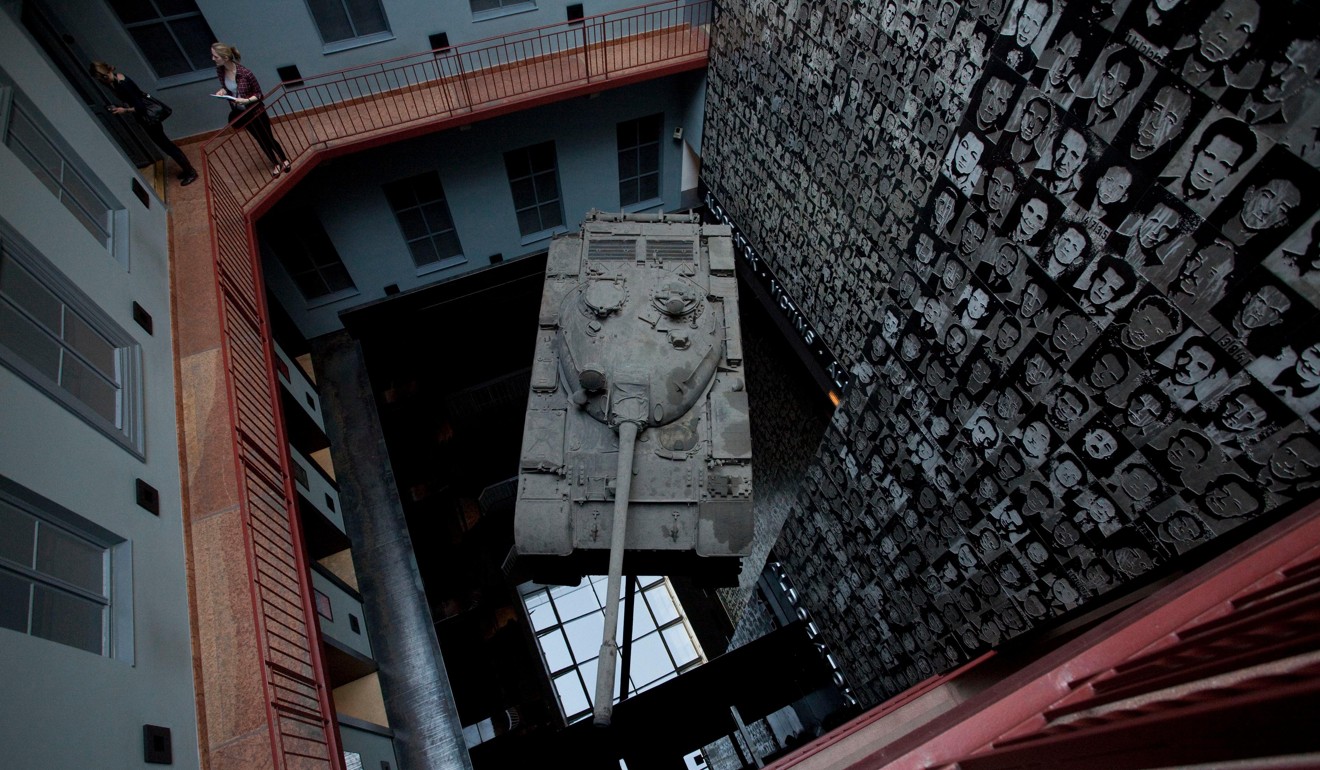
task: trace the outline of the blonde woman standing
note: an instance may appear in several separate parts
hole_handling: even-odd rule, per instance
[[[277,177],[283,172],[289,171],[291,164],[279,142],[275,138],[270,120],[265,111],[261,109],[262,93],[259,83],[251,70],[239,63],[241,56],[238,50],[231,46],[221,43],[214,43],[211,48],[211,57],[216,66],[216,75],[222,86],[214,95],[221,97],[231,97],[229,124],[244,128],[255,140],[272,165],[272,176]]]

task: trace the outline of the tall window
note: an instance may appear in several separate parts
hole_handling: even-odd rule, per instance
[[[154,70],[158,77],[164,78],[213,68],[209,49],[216,39],[194,0],[109,0],[124,26]]]
[[[320,222],[312,211],[303,209],[290,209],[276,218],[279,224],[262,227],[262,237],[307,300],[315,300],[355,289],[355,285],[336,250]]]
[[[89,423],[141,455],[140,398],[140,346],[61,275],[5,227],[0,230],[0,361]]]
[[[116,254],[115,222],[120,209],[100,184],[96,183],[72,151],[40,117],[26,99],[10,88],[0,88],[0,118],[3,122],[4,142],[94,238],[115,256],[122,258],[123,254]]]
[[[597,662],[602,638],[607,581],[606,576],[592,576],[575,586],[543,586],[530,582],[519,587],[544,662],[555,688],[564,717],[570,723],[585,717],[592,712]],[[655,686],[703,663],[700,649],[667,580],[662,577],[638,577],[628,689],[630,696]]]
[[[554,142],[547,142],[506,153],[505,161],[520,232],[524,236],[550,230],[564,223],[558,183]]]
[[[388,22],[379,0],[307,0],[308,7],[321,35],[323,42],[327,44],[360,38],[389,31]]]
[[[7,482],[0,490],[0,627],[57,642],[100,655],[113,655],[111,640],[111,548],[123,539],[114,538],[88,522],[81,522],[72,514],[45,510],[31,501],[5,491],[15,486]]]
[[[416,266],[420,268],[432,265],[458,264],[463,261],[462,250],[448,206],[438,173],[432,172],[385,184],[384,191],[397,219]]]
[[[660,135],[663,119],[662,113],[617,124],[617,138],[620,205],[624,207],[659,198],[660,194]]]

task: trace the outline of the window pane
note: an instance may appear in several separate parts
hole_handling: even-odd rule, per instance
[[[602,639],[602,631],[603,615],[598,612],[565,624],[564,631],[574,656],[579,662],[596,657],[599,651]]]
[[[12,145],[17,143],[16,151],[22,161],[37,174],[58,180],[62,174],[63,161],[60,155],[25,113],[18,108],[13,111],[8,137],[8,142]]]
[[[3,345],[54,383],[59,382],[60,346],[54,339],[23,317],[18,315],[6,302],[0,301],[0,345]]]
[[[426,204],[422,209],[425,217],[426,223],[431,233],[436,233],[451,229],[453,226],[446,205],[442,202]]]
[[[358,36],[367,35],[387,31],[388,26],[379,0],[346,0]]]
[[[553,673],[573,665],[573,660],[569,653],[568,645],[561,631],[556,630],[539,638],[539,642],[545,658],[548,671]]]
[[[536,193],[536,201],[543,202],[557,200],[558,196],[556,175],[553,173],[546,173],[542,174],[537,174],[534,178]]]
[[[648,604],[659,626],[680,618],[669,593],[662,585],[649,590],[645,593]]]
[[[308,4],[323,39],[327,43],[349,39],[354,36],[350,22],[341,0],[308,0]]]
[[[553,680],[565,716],[569,717],[590,707],[590,705],[576,671],[572,671]]]
[[[634,147],[619,151],[618,156],[618,170],[620,178],[629,177],[634,177],[638,174],[637,163],[637,151]]]
[[[635,599],[634,612],[634,617],[633,638],[636,639],[653,631],[656,627],[650,613],[646,611],[642,599],[639,594]],[[621,605],[620,614],[624,613]]]
[[[190,64],[191,70],[205,70],[214,67],[210,57],[210,45],[216,40],[206,20],[200,15],[171,21],[169,25]]]
[[[60,381],[60,385],[79,401],[113,425],[120,427],[118,407],[118,388],[114,383],[108,382],[100,375],[68,353],[64,355]]]
[[[28,315],[33,317],[51,333],[58,335],[61,327],[61,315],[62,303],[47,289],[38,282],[33,275],[10,259],[0,259],[0,292],[21,307]]]
[[[639,158],[638,156],[639,171],[648,172],[659,170],[659,148],[658,144],[647,144],[638,148]]]
[[[166,77],[193,71],[192,65],[184,55],[163,23],[134,27],[129,31],[142,52],[147,57],[159,77]]]
[[[398,212],[398,219],[405,239],[410,241],[428,235],[427,227],[420,210],[416,208]]]
[[[30,516],[4,501],[0,501],[0,557],[26,567],[31,567],[33,562],[33,546],[35,534],[35,522]]]
[[[70,310],[65,313],[64,339],[67,345],[78,353],[106,378],[112,380],[116,379],[116,348],[82,319]]]
[[[553,203],[544,205],[540,207],[540,215],[541,225],[540,229],[545,230],[560,226],[562,223],[562,214],[560,210],[559,204],[557,201]]]
[[[673,667],[664,648],[660,634],[652,633],[633,642],[630,675],[633,682],[640,688],[672,672]]]
[[[624,206],[630,205],[640,201],[639,192],[639,186],[636,179],[628,179],[620,182],[620,204]]]
[[[0,569],[0,628],[6,628],[24,633],[28,631],[28,614],[30,599],[31,581]]]
[[[470,4],[472,12],[477,12],[496,9],[501,6],[501,0],[470,0]]]
[[[105,613],[105,606],[38,584],[33,586],[32,624],[31,635],[65,644],[97,654],[103,653],[103,625]]]
[[[649,200],[659,197],[659,174],[649,174],[644,176],[640,180],[640,185],[639,200]]]
[[[519,230],[522,235],[527,235],[538,232],[543,229],[540,223],[540,219],[535,208],[520,211],[517,216]]]
[[[511,181],[511,189],[515,208],[522,209],[536,204],[534,185],[530,177]]]
[[[409,243],[409,246],[412,258],[416,266],[421,266],[436,262],[439,258],[435,252],[435,248],[430,238],[423,238]]]
[[[109,246],[108,234],[105,228],[105,222],[91,216],[81,207],[75,204],[73,198],[63,197],[62,201],[65,207],[96,240],[104,246]]]
[[[589,661],[579,661],[580,665],[577,671],[582,680],[587,693],[588,709],[594,700],[597,681],[598,668],[597,661],[594,659]],[[616,667],[616,682],[619,669]]]
[[[36,557],[36,569],[43,573],[65,581],[95,594],[104,594],[104,568],[105,550],[73,536],[67,532],[43,522],[38,530]]]
[[[442,258],[457,255],[462,253],[461,245],[455,232],[451,230],[432,239],[437,252]]]
[[[351,289],[355,286],[345,267],[340,262],[322,269],[322,275],[330,293]]]
[[[551,605],[548,601],[548,594],[543,590],[529,596],[527,602],[529,614],[533,629],[539,631],[554,626],[558,621]]]
[[[314,272],[308,272],[299,274],[291,274],[291,277],[305,298],[310,300],[323,296],[331,292],[327,290],[324,282],[318,274]]]
[[[677,666],[682,666],[696,660],[698,655],[685,626],[681,623],[664,629],[662,633]]]
[[[554,600],[562,621],[567,622],[599,610],[600,606],[589,586],[585,583],[554,595]]]

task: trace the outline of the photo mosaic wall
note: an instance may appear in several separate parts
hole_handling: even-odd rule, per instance
[[[1258,0],[926,0],[750,0],[721,3],[711,57],[702,178],[854,376],[775,548],[846,670],[855,696],[866,706],[1088,603],[1257,516],[1277,513],[1320,495],[1320,81],[1320,15],[1309,3]]]

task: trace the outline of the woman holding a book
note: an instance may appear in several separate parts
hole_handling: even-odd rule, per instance
[[[216,64],[216,74],[222,86],[214,95],[229,101],[231,109],[229,119],[231,124],[245,129],[255,140],[272,165],[272,176],[277,177],[283,172],[289,171],[291,164],[282,147],[275,137],[269,117],[261,107],[262,93],[259,83],[251,70],[239,63],[241,56],[238,50],[231,46],[221,43],[214,43],[211,48],[211,58]]]

